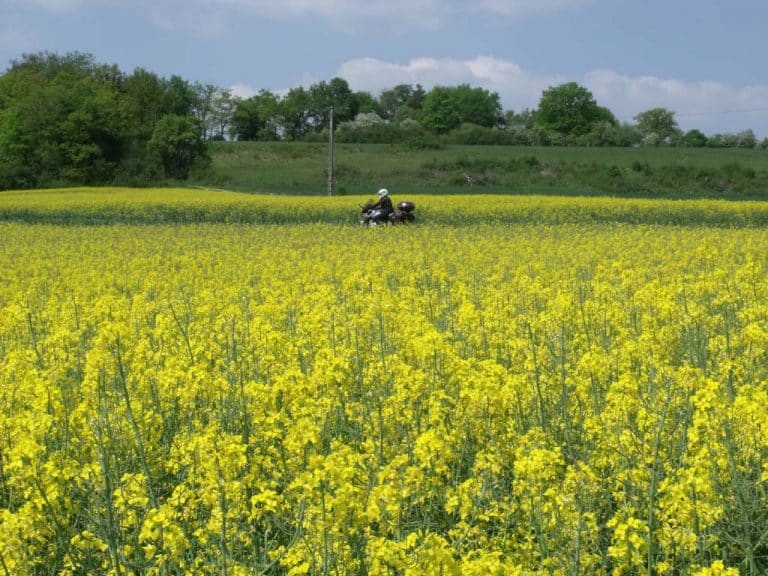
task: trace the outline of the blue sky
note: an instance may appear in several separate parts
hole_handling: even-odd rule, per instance
[[[420,83],[425,87],[466,83],[498,92],[505,109],[535,108],[544,88],[573,80],[590,89],[599,103],[611,109],[623,121],[631,121],[636,114],[657,106],[673,109],[682,129],[698,128],[709,134],[753,129],[759,138],[768,137],[768,51],[765,28],[768,24],[768,0],[369,0],[57,0],[0,0],[0,67],[4,69],[21,54],[46,50],[61,53],[76,51],[92,53],[98,62],[118,64],[127,73],[140,66],[167,77],[175,73],[187,79],[231,88],[238,95],[247,96],[262,88],[278,91],[342,75],[353,89],[377,93],[399,83]]]

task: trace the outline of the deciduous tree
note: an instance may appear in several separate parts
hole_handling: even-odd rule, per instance
[[[669,141],[679,130],[673,111],[663,108],[653,108],[636,115],[634,119],[637,123],[637,127],[644,138],[648,137],[654,133],[660,142]]]
[[[280,128],[283,134],[290,139],[298,139],[308,133],[312,129],[314,117],[312,107],[312,100],[310,95],[307,90],[302,87],[298,87],[290,90],[285,97],[280,100],[279,107]]]
[[[413,110],[420,109],[426,94],[421,86],[417,84],[415,87],[409,84],[398,84],[392,88],[384,90],[380,94],[378,101],[382,113],[382,117],[388,120],[394,120],[399,109],[403,107],[408,107]]]
[[[353,120],[358,111],[357,106],[358,102],[355,98],[346,80],[336,77],[327,82],[321,81],[310,86],[309,90],[310,108],[309,126],[312,131],[319,132],[328,127],[330,118],[330,109],[334,108],[334,120],[338,123]]]
[[[691,147],[702,147],[706,146],[707,141],[707,137],[704,133],[697,129],[692,129],[685,133],[683,137],[683,145]]]
[[[160,159],[166,177],[186,180],[192,167],[197,163],[206,160],[207,156],[204,142],[201,137],[200,129],[196,122],[189,116],[181,116],[169,114],[165,116],[157,123],[153,135],[148,144],[148,149]]]
[[[492,127],[501,125],[503,118],[498,94],[481,88],[473,88],[466,84],[454,87],[435,87],[427,94],[422,107],[421,120],[425,127],[438,133],[445,133],[454,129],[463,123],[469,123],[485,127]]]
[[[439,134],[446,133],[458,127],[461,122],[457,99],[452,96],[451,88],[438,86],[430,90],[425,100],[421,117],[422,124],[428,129]]]
[[[594,124],[604,120],[615,124],[615,119],[609,110],[598,105],[590,91],[574,82],[564,84],[549,88],[543,92],[536,115],[537,123],[549,130],[565,135],[581,136],[590,132]]]
[[[257,94],[245,99],[236,101],[230,128],[230,135],[237,140],[276,140],[281,121],[280,116],[282,106],[277,96],[268,90],[262,90]]]

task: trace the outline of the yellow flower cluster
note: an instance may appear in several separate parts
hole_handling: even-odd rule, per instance
[[[363,196],[283,196],[197,189],[69,188],[18,192],[7,191],[0,194],[0,220],[31,223],[82,224],[164,224],[179,223],[300,224],[316,223],[345,224],[355,223],[359,216],[356,208],[372,198]],[[463,195],[439,196],[398,191],[395,199],[416,201],[416,222],[442,225],[487,224],[589,224],[612,223],[678,225],[710,225],[735,227],[768,225],[768,201],[731,202],[726,200],[701,199],[697,200],[633,199],[563,196]]]
[[[377,230],[327,224],[245,226],[241,224],[70,226],[4,223],[0,233],[0,574],[230,574],[514,575],[639,574],[758,575],[768,571],[768,285],[765,229],[563,224],[392,227]]]

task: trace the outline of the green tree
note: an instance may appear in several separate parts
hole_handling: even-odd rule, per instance
[[[381,116],[381,110],[378,102],[369,92],[361,91],[357,91],[353,93],[352,97],[354,101],[354,108],[356,111],[356,116],[362,113],[374,113]]]
[[[543,92],[535,117],[538,124],[546,129],[565,135],[581,136],[590,132],[594,124],[603,121],[616,123],[612,113],[608,109],[598,105],[590,91],[574,82],[564,84],[549,88]]]
[[[501,125],[503,120],[502,112],[498,94],[490,92],[481,88],[473,88],[466,84],[453,87],[435,87],[425,97],[421,113],[421,121],[425,127],[437,133],[446,133],[459,127],[462,123],[466,123],[489,128]]]
[[[444,134],[458,127],[461,123],[461,119],[458,102],[453,93],[452,88],[438,86],[429,91],[425,99],[421,116],[421,123],[428,129],[439,134]]]
[[[148,184],[157,173],[153,159],[174,177],[183,177],[188,171],[188,166],[205,158],[205,149],[201,142],[203,119],[208,126],[205,134],[210,135],[214,120],[220,131],[225,129],[232,111],[227,109],[227,93],[214,87],[190,84],[177,75],[167,80],[139,67],[127,76],[116,66],[97,63],[90,55],[78,53],[62,55],[45,52],[21,57],[0,78],[0,187],[41,187],[55,185],[101,184],[117,182]],[[202,130],[197,138],[189,138],[187,131],[190,127]],[[199,115],[200,123],[194,119],[193,113]]]
[[[415,122],[421,124],[420,120],[421,116],[421,111],[413,108],[407,105],[405,105],[398,108],[393,119],[394,124],[400,125],[406,122],[412,123]]]
[[[170,79],[164,82],[165,86],[165,99],[163,108],[165,113],[180,116],[186,116],[194,113],[195,102],[197,97],[194,89],[189,82],[177,75],[172,75]]]
[[[225,120],[217,112],[217,106],[221,103],[227,101],[227,95],[229,91],[221,88],[213,84],[205,84],[198,82],[194,82],[191,86],[193,97],[191,105],[191,112],[197,120],[202,132],[203,139],[208,140],[212,138],[219,128],[221,122]]]
[[[412,90],[410,94],[405,103],[405,105],[415,110],[421,110],[422,107],[427,94],[423,87],[419,84],[417,84]]]
[[[685,133],[682,139],[683,145],[690,147],[697,147],[695,148],[705,147],[707,143],[707,138],[704,133],[697,129],[692,129]]]
[[[233,119],[236,101],[230,89],[219,89],[216,94],[213,101],[211,115],[209,120],[210,134],[210,138],[223,140],[228,131]]]
[[[505,111],[503,119],[504,126],[509,129],[515,129],[520,130],[533,128],[535,121],[535,117],[534,112],[527,108],[518,113],[516,113],[512,110]]]
[[[193,118],[189,116],[181,116],[169,114],[159,120],[148,144],[148,151],[159,159],[166,177],[178,179],[186,179],[192,167],[208,160],[207,151],[199,127]]]
[[[309,93],[302,87],[290,89],[285,97],[280,100],[278,110],[280,127],[280,131],[288,138],[294,140],[299,139],[305,135],[312,129],[314,117],[312,109],[312,101]]]
[[[120,109],[126,123],[125,131],[128,143],[122,158],[118,177],[122,183],[147,185],[161,174],[156,152],[148,150],[148,143],[152,138],[161,119],[170,114],[185,116],[194,114],[197,96],[194,87],[180,77],[174,76],[169,80],[143,68],[137,68],[126,78],[122,88]]]
[[[743,148],[754,148],[758,145],[757,139],[752,129],[747,129],[736,134],[737,144],[736,142],[736,147]]]
[[[673,138],[679,130],[677,123],[674,116],[674,112],[664,108],[653,108],[634,116],[639,132],[646,138],[654,134],[659,141],[666,142]]]
[[[150,138],[156,124],[163,115],[167,113],[166,102],[166,86],[162,79],[154,73],[138,67],[126,78],[123,86],[122,107],[124,114],[131,120],[129,129],[136,140],[146,141]]]
[[[116,66],[98,65],[88,56],[77,53],[65,56],[44,53],[24,57],[13,63],[11,68],[0,80],[0,187],[32,187],[55,183],[70,184],[94,184],[112,179],[125,144],[124,120],[119,110],[119,89],[124,78]]]
[[[591,146],[615,146],[620,145],[617,143],[619,131],[616,124],[606,121],[599,121],[592,125],[591,131],[584,137],[587,144]]]
[[[12,106],[0,106],[0,190],[12,188],[32,188],[37,184],[39,176],[33,161],[32,146],[25,137],[22,127],[23,123],[22,112],[16,104]]]
[[[500,99],[498,94],[479,87],[474,88],[465,83],[454,88],[454,97],[457,101],[460,118],[462,123],[469,123],[489,128],[503,125],[503,117]]]
[[[230,129],[230,135],[237,140],[277,140],[280,123],[280,114],[281,106],[278,97],[273,93],[267,90],[261,90],[258,94],[236,102]]]
[[[310,101],[308,123],[311,131],[319,132],[328,128],[330,119],[330,108],[334,108],[334,122],[339,123],[353,120],[358,111],[358,103],[346,80],[336,77],[327,82],[321,81],[310,86],[308,93]]]
[[[419,110],[423,103],[426,94],[420,85],[398,84],[392,88],[384,90],[380,93],[378,100],[379,106],[381,110],[382,117],[388,120],[394,120],[399,109],[406,106],[412,110]]]

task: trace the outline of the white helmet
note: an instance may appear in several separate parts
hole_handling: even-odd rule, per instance
[[[378,195],[381,199],[382,198],[388,195],[388,193],[387,189],[383,188],[379,190]]]

